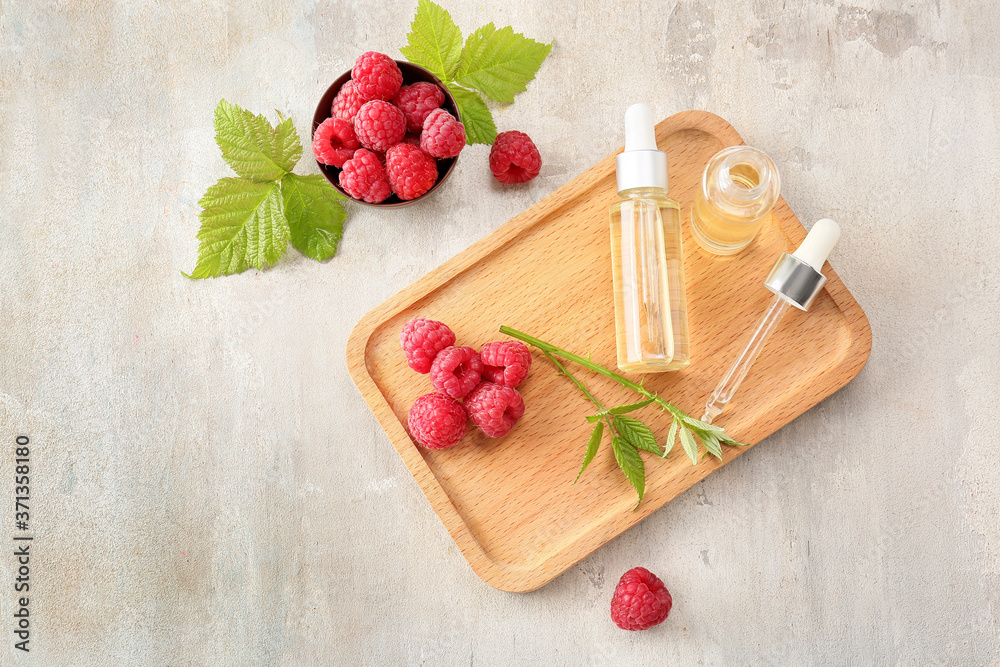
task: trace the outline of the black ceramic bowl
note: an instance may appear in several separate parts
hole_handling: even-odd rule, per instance
[[[339,184],[340,169],[317,162],[322,173],[333,186],[346,197],[364,205],[382,208],[401,207],[415,203],[429,197],[441,186],[451,173],[458,158],[437,159],[438,178],[435,184],[424,194],[414,200],[401,200],[397,195],[393,194],[381,203],[374,204],[351,198]],[[461,122],[461,118],[456,103],[450,92],[437,77],[427,70],[417,65],[404,61],[396,61],[403,77],[403,86],[422,81],[430,82],[440,87],[446,97],[443,107]],[[332,102],[341,88],[351,77],[351,71],[349,70],[336,79],[321,98],[314,115],[309,145],[311,145],[312,135],[320,124],[332,116]]]

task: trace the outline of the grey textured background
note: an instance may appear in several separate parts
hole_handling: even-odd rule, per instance
[[[259,112],[291,114],[303,135],[324,87],[366,49],[398,55],[416,2],[0,2],[0,331],[0,437],[6,471],[17,432],[34,438],[33,652],[16,655],[7,622],[0,623],[3,665],[507,664],[787,664],[1000,665],[1000,458],[997,453],[1000,324],[997,213],[1000,203],[1000,54],[995,45],[1000,7],[988,0],[891,2],[682,1],[640,11],[638,3],[444,2],[466,34],[489,20],[556,44],[529,90],[495,113],[499,128],[526,130],[542,150],[544,171],[528,188],[504,189],[491,180],[484,146],[467,149],[449,183],[432,200],[390,215],[354,206],[339,256],[321,265],[291,252],[270,271],[196,283],[180,276],[196,263],[197,200],[227,170],[213,141],[212,111],[220,96]],[[347,334],[362,314],[620,146],[620,119],[628,103],[649,100],[657,116],[695,107],[729,119],[749,143],[769,151],[783,173],[784,196],[804,222],[829,214],[845,228],[833,264],[871,318],[875,343],[869,365],[851,385],[538,592],[519,596],[495,591],[475,578],[354,388],[343,360]],[[665,625],[646,633],[622,633],[609,621],[608,602],[619,575],[639,563],[663,576],[676,606]],[[0,556],[0,619],[13,613],[12,558]],[[10,544],[10,521],[0,516],[3,544]],[[4,481],[0,507],[7,507],[13,489]]]

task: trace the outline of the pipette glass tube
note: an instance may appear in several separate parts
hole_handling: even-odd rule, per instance
[[[758,322],[748,342],[708,399],[702,421],[710,423],[723,411],[732,399],[770,335],[790,305],[806,312],[827,280],[820,271],[840,236],[840,229],[836,222],[829,219],[822,219],[817,222],[794,253],[782,253],[762,284],[775,295],[769,306]]]
[[[768,309],[759,321],[749,341],[708,399],[702,421],[709,423],[723,411],[738,389],[770,335],[789,307],[789,302],[779,295],[775,295]]]

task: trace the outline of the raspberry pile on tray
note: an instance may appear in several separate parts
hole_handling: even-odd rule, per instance
[[[340,186],[353,198],[371,203],[381,203],[393,194],[403,200],[415,199],[428,191],[438,180],[438,160],[456,157],[466,144],[465,126],[443,107],[446,97],[442,89],[434,83],[425,82],[403,85],[403,76],[395,61],[380,52],[366,52],[357,59],[351,73],[352,78],[341,87],[332,104],[331,117],[317,127],[313,135],[313,151],[317,161],[342,170],[339,177]]]
[[[524,414],[525,406],[520,393],[515,389],[527,376],[532,358],[527,346],[515,341],[490,342],[478,351],[468,346],[455,346],[456,336],[444,323],[419,317],[405,323],[400,336],[401,345],[410,368],[422,374],[429,374],[434,391],[418,398],[410,408],[407,421],[410,434],[419,445],[429,449],[443,449],[454,446],[464,437],[468,418],[488,437],[499,438],[507,434]]]

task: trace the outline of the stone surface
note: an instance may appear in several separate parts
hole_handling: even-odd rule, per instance
[[[398,53],[416,2],[8,2],[0,6],[0,260],[7,270],[0,292],[0,429],[4,507],[10,509],[13,438],[27,432],[33,441],[32,654],[13,651],[10,629],[0,651],[2,664],[88,665],[539,664],[1000,664],[1000,458],[996,453],[1000,268],[996,212],[1000,206],[1000,56],[995,47],[1000,7],[986,0],[891,2],[680,1],[645,11],[635,2],[446,4],[465,33],[491,20],[556,44],[537,78],[513,105],[494,110],[499,128],[526,130],[543,152],[543,173],[527,187],[503,188],[488,175],[485,146],[468,148],[447,185],[430,201],[387,215],[353,205],[341,252],[324,265],[290,252],[272,270],[196,283],[182,277],[195,263],[198,198],[226,169],[213,142],[212,111],[220,96],[259,112],[291,114],[303,135],[324,88],[364,49]],[[804,222],[831,215],[845,230],[832,262],[871,319],[875,346],[868,366],[852,384],[541,590],[523,596],[497,592],[474,577],[356,391],[346,372],[343,347],[360,315],[619,147],[623,109],[646,99],[659,117],[688,108],[708,109],[730,120],[748,142],[769,151],[783,173],[784,196]],[[675,608],[665,625],[643,634],[624,634],[609,621],[609,599],[619,575],[639,563],[665,579]],[[13,614],[13,560],[7,555],[0,570],[0,618]]]

